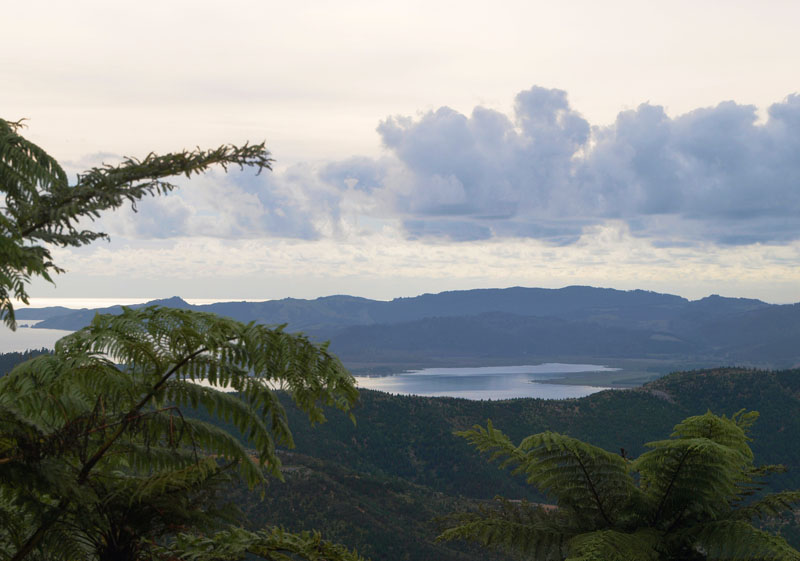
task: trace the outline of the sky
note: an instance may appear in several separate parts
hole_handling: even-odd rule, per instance
[[[3,7],[7,25],[0,36],[0,107],[6,120],[28,119],[24,135],[47,150],[72,174],[122,157],[264,140],[276,160],[272,173],[215,170],[191,181],[178,179],[179,191],[106,214],[93,225],[112,237],[80,249],[54,249],[55,261],[66,270],[52,286],[36,280],[29,291],[36,298],[153,298],[234,299],[309,298],[342,293],[380,299],[481,287],[587,285],[668,292],[694,299],[714,294],[783,303],[800,301],[800,37],[796,32],[800,3],[793,1],[570,1],[558,2],[340,1],[208,3],[140,0],[137,4],[79,1],[64,3],[31,1]]]

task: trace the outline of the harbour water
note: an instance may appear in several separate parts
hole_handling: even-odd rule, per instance
[[[584,372],[611,372],[617,369],[600,365],[584,364],[547,363],[535,365],[447,368],[429,368],[384,376],[356,376],[358,387],[396,394],[438,397],[456,397],[474,400],[524,398],[561,399],[583,397],[607,388],[601,387],[541,382],[573,373]],[[0,353],[11,352],[21,352],[29,349],[52,348],[57,340],[72,332],[52,329],[33,329],[27,326],[35,324],[37,320],[20,320],[18,329],[14,332],[0,324]]]
[[[17,352],[21,352],[28,350],[45,348],[52,349],[57,340],[73,332],[70,331],[49,329],[35,329],[23,326],[35,324],[36,320],[19,320],[17,331],[12,331],[3,324],[0,324],[0,353]]]
[[[436,397],[457,397],[475,400],[523,398],[562,399],[583,397],[609,388],[601,387],[547,383],[542,381],[561,377],[568,373],[589,372],[612,372],[619,369],[597,365],[583,364],[545,363],[546,364],[494,367],[430,368],[385,376],[356,376],[360,388],[372,389],[394,394]]]

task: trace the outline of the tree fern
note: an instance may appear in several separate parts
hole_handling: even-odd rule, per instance
[[[280,528],[275,528],[259,532],[252,532],[239,528],[233,528],[208,537],[191,534],[179,535],[175,544],[171,547],[162,549],[161,553],[165,558],[189,561],[224,561],[241,559],[246,556],[264,559],[270,561],[290,561],[300,559],[311,561],[366,561],[357,552],[349,550],[340,545],[325,541],[317,532],[290,533]]]
[[[459,513],[451,517],[452,526],[444,531],[437,539],[441,541],[460,539],[468,539],[476,541],[487,547],[516,551],[529,558],[545,561],[555,561],[563,559],[566,546],[567,527],[572,526],[572,532],[578,531],[572,518],[563,511],[549,511],[538,505],[534,505],[523,501],[516,503],[498,497],[493,507],[484,506],[477,512]]]
[[[110,513],[130,513],[181,490],[190,495],[196,485],[234,467],[250,486],[265,482],[265,470],[280,478],[276,444],[293,445],[285,411],[272,388],[278,382],[312,421],[324,421],[323,406],[334,406],[346,412],[358,398],[353,379],[336,358],[304,336],[191,311],[154,307],[137,310],[125,309],[120,316],[97,316],[91,325],[59,341],[53,355],[42,355],[18,366],[0,380],[0,490],[7,499],[0,507],[14,503],[3,515],[19,511],[32,521],[26,540],[16,546],[14,559],[21,559],[48,546],[45,537],[71,527],[73,536],[101,535],[76,530],[82,526],[81,512],[94,509]],[[186,406],[202,408],[219,421],[231,422],[256,451],[247,450],[233,435],[215,425],[182,415]],[[209,380],[237,390],[236,395],[199,384]],[[134,551],[139,546],[123,540]]]
[[[488,422],[486,430],[477,426],[471,431],[459,433],[484,452],[492,451],[492,459],[505,458],[501,466],[515,466],[513,473],[525,474],[528,481],[556,498],[560,507],[572,510],[587,527],[613,526],[621,506],[633,499],[633,495],[637,490],[629,473],[627,462],[619,456],[572,438],[551,432],[546,432],[526,437],[518,447],[514,447],[507,438]]]
[[[56,160],[20,134],[22,123],[0,119],[0,191],[4,199],[4,206],[0,207],[0,318],[13,328],[15,324],[12,297],[28,304],[27,284],[36,276],[52,282],[52,274],[63,272],[53,261],[50,246],[82,246],[107,235],[101,232],[84,229],[81,220],[98,218],[102,211],[115,209],[126,203],[133,205],[144,196],[167,193],[177,187],[163,178],[181,175],[189,176],[203,172],[215,164],[226,168],[230,165],[254,167],[258,171],[271,168],[272,159],[263,144],[238,146],[226,145],[210,150],[185,151],[163,155],[148,154],[144,159],[126,158],[118,166],[102,165],[80,174],[74,184],[70,184],[66,173]]]
[[[756,528],[744,520],[720,520],[701,524],[681,532],[686,539],[696,544],[696,548],[704,553],[705,558],[710,560],[741,561],[753,559],[775,561],[800,561],[800,553],[785,542],[782,538]]]
[[[754,466],[747,431],[758,415],[742,411],[729,418],[708,413],[686,419],[675,427],[670,439],[648,443],[649,450],[633,462],[567,436],[549,432],[528,436],[517,447],[488,421],[487,426],[458,433],[493,460],[502,459],[501,467],[513,467],[513,473],[523,475],[556,502],[551,508],[532,509],[528,504],[499,500],[500,507],[455,515],[439,540],[467,539],[521,553],[525,558],[574,561],[727,560],[799,560],[800,554],[779,537],[753,527],[752,520],[779,515],[800,502],[800,490],[775,493],[747,503],[745,499],[753,492],[754,480],[772,469],[763,470]]]
[[[659,533],[650,529],[643,529],[633,532],[625,532],[607,529],[584,533],[574,536],[567,544],[568,554],[567,561],[658,561],[660,557],[658,548],[661,537]]]
[[[252,323],[244,324],[212,315],[157,308],[125,312],[118,317],[97,316],[90,326],[58,342],[54,354],[28,361],[0,379],[0,557],[4,559],[133,559],[153,554],[152,539],[179,532],[162,519],[183,520],[196,530],[211,502],[201,502],[220,475],[234,468],[252,486],[265,481],[264,469],[280,477],[275,444],[293,445],[286,414],[273,389],[286,389],[312,422],[323,422],[325,406],[347,411],[358,397],[353,380],[336,358],[304,337]],[[51,246],[82,246],[106,235],[83,228],[82,223],[129,202],[134,207],[142,197],[166,193],[177,187],[163,178],[201,173],[214,164],[270,169],[272,161],[263,144],[235,146],[126,159],[118,166],[102,165],[80,175],[72,185],[56,160],[19,134],[22,124],[0,119],[0,189],[5,204],[0,209],[0,318],[13,329],[15,325],[12,297],[28,304],[27,286],[35,276],[52,282],[52,274],[63,272],[52,259]],[[305,556],[310,559],[357,559],[355,555],[312,534],[290,534],[279,531],[248,535],[233,532],[216,534],[222,542],[235,534],[250,545],[241,551],[257,550],[272,559]],[[256,450],[254,455],[229,433],[208,423],[185,417],[180,410],[188,405],[204,408],[217,420],[231,422]],[[199,385],[202,380],[237,390],[237,397]]]

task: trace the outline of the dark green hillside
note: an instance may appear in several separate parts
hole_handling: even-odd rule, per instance
[[[20,363],[28,360],[42,354],[49,352],[47,349],[38,349],[36,350],[28,350],[24,352],[18,352],[4,353],[0,354],[0,377],[11,370],[15,366]]]
[[[800,447],[796,444],[800,429],[800,370],[769,372],[727,368],[673,374],[638,389],[606,391],[582,399],[557,401],[526,399],[503,401],[470,401],[461,399],[396,396],[365,390],[361,392],[361,403],[356,412],[357,426],[333,414],[326,424],[311,428],[292,418],[298,452],[339,463],[364,472],[395,475],[442,492],[486,499],[499,494],[511,497],[534,497],[523,481],[504,477],[451,432],[490,420],[516,441],[530,434],[546,430],[561,432],[614,451],[624,448],[631,456],[638,456],[644,449],[644,443],[661,438],[685,417],[711,410],[716,413],[729,415],[743,408],[760,411],[761,417],[753,432],[755,454],[760,463],[785,463],[792,470],[778,479],[777,483],[800,487]]]
[[[519,478],[509,478],[474,452],[463,440],[454,436],[453,431],[466,429],[490,419],[514,441],[544,430],[560,432],[617,452],[623,447],[630,456],[637,456],[644,451],[644,444],[669,434],[673,426],[686,417],[710,410],[718,414],[730,415],[743,408],[760,411],[761,416],[753,431],[754,449],[759,463],[784,463],[791,471],[774,479],[775,484],[800,488],[800,447],[796,444],[800,430],[800,370],[772,372],[727,368],[671,374],[637,389],[604,391],[581,399],[565,400],[518,399],[503,401],[471,401],[463,399],[398,396],[362,389],[359,406],[355,409],[356,425],[340,415],[331,414],[326,423],[312,427],[286,402],[298,452],[369,474],[392,476],[448,494],[486,499],[498,494],[514,498],[542,499]]]
[[[775,486],[800,487],[800,369],[771,372],[741,369],[715,369],[674,374],[647,384],[646,388],[656,391],[663,391],[675,397],[678,404],[688,412],[701,413],[709,409],[717,413],[729,414],[743,408],[760,411],[760,417],[753,430],[751,446],[759,463],[780,463],[790,469],[786,474],[773,476],[771,480]]]
[[[342,415],[331,414],[326,423],[312,427],[290,406],[288,410],[298,452],[337,463],[362,472],[393,475],[444,492],[488,499],[498,492],[507,496],[531,496],[528,488],[520,482],[512,483],[475,455],[473,449],[451,434],[490,419],[514,440],[539,431],[554,430],[588,441],[613,451],[624,448],[634,457],[642,452],[644,443],[659,438],[685,417],[707,411],[729,415],[743,408],[760,411],[761,417],[753,429],[754,451],[760,463],[782,463],[791,469],[781,480],[800,488],[800,370],[765,371],[736,368],[720,368],[671,374],[637,389],[604,391],[581,399],[567,400],[518,399],[503,401],[471,401],[463,399],[398,396],[363,389],[355,412],[356,426]],[[7,372],[17,363],[44,352],[40,351],[0,354],[0,374]]]
[[[474,452],[465,442],[451,434],[490,419],[514,440],[545,430],[559,431],[594,443],[610,450],[618,450],[621,446],[635,454],[641,453],[644,443],[669,432],[674,424],[686,416],[684,408],[650,392],[638,390],[626,390],[602,392],[583,399],[558,401],[527,399],[503,401],[473,401],[451,398],[428,398],[409,396],[392,396],[384,393],[364,390],[361,394],[361,404],[355,411],[357,425],[332,415],[328,422],[312,429],[300,428],[294,432],[297,451],[352,467],[360,471],[398,476],[443,492],[488,499],[499,493],[508,497],[538,499],[521,479],[509,478]],[[299,426],[300,417],[290,420],[293,426]]]
[[[548,499],[537,495],[518,477],[509,477],[451,433],[490,418],[516,442],[529,434],[546,430],[562,432],[619,453],[621,447],[633,458],[644,452],[644,442],[660,439],[685,417],[710,410],[730,415],[743,407],[762,412],[753,430],[753,446],[758,464],[783,463],[791,470],[770,480],[773,489],[800,488],[800,448],[797,444],[800,431],[800,370],[770,372],[725,368],[672,374],[640,389],[603,392],[577,400],[552,401],[525,399],[498,402],[388,395],[380,392],[362,391],[360,407],[356,410],[357,426],[333,414],[327,423],[313,428],[292,418],[298,450],[322,461],[308,479],[288,477],[283,491],[267,501],[274,520],[283,523],[296,517],[299,523],[315,526],[360,549],[387,538],[384,519],[357,510],[392,512],[400,526],[417,529],[422,522],[414,513],[417,509],[435,512],[444,504],[461,500],[490,498],[498,494],[511,498]],[[397,506],[398,500],[414,504],[414,489],[426,489],[429,499],[407,512]],[[312,495],[303,508],[291,509],[285,496]],[[388,483],[385,494],[374,481],[404,481],[407,491],[398,492]],[[796,546],[800,541],[796,525],[784,525],[782,531]],[[406,557],[379,556],[383,559],[437,559],[446,557],[411,554],[404,548]],[[384,498],[371,501],[365,498],[382,493]],[[352,469],[360,476],[348,475]]]
[[[241,502],[253,524],[272,523],[294,528],[314,527],[331,537],[378,559],[437,559],[461,561],[484,559],[483,552],[445,548],[429,542],[435,531],[427,520],[453,510],[455,505],[500,495],[546,502],[519,477],[512,477],[486,461],[453,432],[490,419],[515,442],[530,434],[546,430],[561,432],[618,453],[622,447],[632,458],[644,452],[644,443],[662,438],[682,419],[707,411],[730,415],[743,408],[762,413],[753,430],[753,447],[758,464],[783,463],[790,471],[771,477],[771,489],[800,488],[800,370],[762,371],[737,368],[720,368],[671,374],[637,389],[601,392],[582,399],[556,401],[528,399],[501,401],[470,401],[462,399],[397,396],[363,389],[355,414],[357,424],[332,411],[326,423],[311,428],[298,411],[287,407],[297,447],[292,454],[284,454],[286,483],[271,482],[264,504],[253,497],[242,497]],[[784,532],[797,546],[800,536],[795,527],[784,527]],[[11,362],[23,355],[3,356]]]
[[[432,520],[470,506],[470,502],[462,498],[454,498],[408,482],[400,478],[359,473],[336,464],[294,453],[282,454],[284,482],[272,480],[262,502],[244,488],[239,488],[240,502],[252,527],[257,528],[276,524],[295,531],[311,528],[322,529],[327,539],[357,547],[359,553],[375,561],[382,560],[480,561],[506,558],[466,544],[449,543],[435,544],[434,540],[440,530]]]

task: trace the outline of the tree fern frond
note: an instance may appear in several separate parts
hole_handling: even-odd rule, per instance
[[[482,506],[478,512],[459,513],[448,518],[447,522],[450,526],[437,537],[437,541],[468,540],[477,542],[485,546],[523,554],[537,560],[547,561],[563,559],[563,550],[566,543],[578,530],[569,524],[569,517],[554,509],[547,510],[539,506],[525,502],[515,503],[502,499],[497,499],[494,508]]]
[[[230,460],[238,461],[240,471],[245,480],[251,487],[264,481],[264,476],[261,467],[253,461],[247,451],[236,438],[226,431],[208,423],[198,422],[193,422],[186,427],[191,434],[191,438],[208,452]],[[282,475],[280,471],[280,461],[275,457],[274,463],[265,465],[272,475],[282,480]]]
[[[0,380],[0,473],[25,486],[14,498],[39,523],[11,559],[20,559],[43,545],[43,537],[61,523],[75,522],[74,512],[81,505],[100,505],[116,496],[105,488],[105,481],[132,482],[143,486],[139,494],[127,497],[139,505],[146,496],[151,502],[189,484],[195,475],[202,482],[210,462],[226,460],[251,487],[265,481],[264,467],[280,479],[280,463],[275,453],[275,443],[293,444],[285,411],[268,382],[283,381],[297,404],[314,421],[323,421],[322,407],[329,404],[347,411],[358,396],[353,379],[337,359],[302,336],[193,311],[152,307],[125,310],[118,316],[96,316],[91,325],[61,340],[54,353],[22,364]],[[211,424],[182,416],[179,409],[186,404],[204,407],[214,418],[232,422],[257,450],[254,457],[235,436]],[[221,382],[239,391],[235,395],[197,384],[201,379]],[[60,498],[55,505],[39,501],[43,494]],[[116,507],[108,516],[125,516],[125,511]],[[128,536],[119,547],[134,547]],[[133,479],[120,478],[119,473],[133,474]]]
[[[614,514],[622,504],[632,500],[638,491],[630,474],[628,462],[620,456],[570,437],[551,432],[541,433],[527,437],[516,448],[506,436],[492,426],[490,421],[485,429],[477,425],[473,430],[457,433],[466,438],[481,451],[492,452],[491,459],[506,458],[502,466],[515,465],[514,473],[525,473],[527,481],[555,498],[561,507],[574,509],[587,517],[601,519],[603,524],[611,526],[615,523]]]
[[[256,532],[252,532],[239,528],[233,528],[207,537],[198,535],[180,534],[175,544],[162,550],[167,555],[182,561],[215,561],[243,559],[247,555],[271,561],[289,561],[296,560],[319,561],[367,561],[355,552],[340,545],[325,541],[317,532],[291,533],[279,528]]]
[[[641,474],[641,486],[654,508],[654,521],[673,524],[675,517],[691,516],[700,519],[707,517],[716,518],[730,511],[730,504],[740,490],[739,485],[743,480],[743,472],[750,460],[738,450],[706,438],[680,438],[682,439],[653,442],[648,444],[653,449],[640,456],[632,466]]]
[[[471,430],[455,432],[455,435],[465,438],[476,448],[481,452],[493,452],[488,461],[493,461],[504,457],[507,459],[501,464],[501,468],[510,465],[519,465],[525,462],[526,457],[524,453],[515,446],[507,436],[500,431],[494,428],[491,420],[487,420],[487,425],[485,429],[479,425],[475,425]]]
[[[225,468],[237,466],[250,485],[264,480],[263,464],[280,477],[274,443],[293,444],[285,413],[270,385],[284,386],[313,422],[322,422],[326,405],[349,411],[359,396],[353,378],[327,349],[299,335],[201,313],[155,307],[142,310],[124,309],[120,316],[97,316],[90,326],[58,341],[54,355],[24,364],[0,379],[0,558],[13,560],[137,559],[147,552],[145,537],[162,538],[178,531],[162,518],[166,511],[195,527],[208,503],[210,483],[220,474],[217,463],[226,458]],[[118,166],[102,165],[80,175],[73,186],[56,160],[18,133],[22,124],[0,119],[0,320],[15,329],[13,298],[28,304],[27,285],[36,277],[52,282],[52,275],[64,272],[53,260],[50,247],[79,247],[107,235],[81,227],[81,222],[129,202],[134,207],[142,197],[166,193],[177,187],[166,178],[200,173],[215,165],[271,169],[272,160],[263,143],[124,159]],[[356,560],[358,556],[321,540],[318,535],[275,532],[248,535],[249,544],[271,559],[308,555],[312,559]],[[189,401],[205,406],[214,418],[229,420],[256,446],[256,462],[233,435],[203,422],[181,417],[179,407]],[[202,379],[233,387],[238,397],[194,387]]]
[[[117,478],[110,492],[106,495],[105,500],[114,500],[121,498],[127,500],[129,504],[150,502],[160,496],[191,488],[219,473],[220,469],[217,461],[213,458],[205,458],[199,461],[178,469],[167,469],[156,471],[150,475],[143,477],[138,477],[123,473]]]
[[[740,410],[730,419],[723,415],[718,417],[709,411],[702,415],[689,417],[674,427],[671,438],[680,439],[706,438],[721,445],[735,450],[744,456],[745,460],[752,461],[753,455],[748,443],[750,439],[746,436],[746,431],[758,418],[758,412],[747,412]]]
[[[67,175],[57,161],[38,146],[28,141],[18,133],[19,128],[18,124],[0,119],[0,184],[7,197],[8,212],[15,217],[25,217],[24,211],[29,206],[39,202],[39,191],[51,192],[67,186]]]
[[[226,169],[230,165],[254,167],[258,171],[271,168],[272,160],[263,143],[243,146],[224,145],[214,149],[186,151],[159,156],[152,153],[142,159],[126,158],[117,166],[105,165],[91,169],[80,175],[74,185],[69,185],[66,173],[54,158],[19,134],[20,123],[0,119],[0,191],[3,195],[4,205],[0,210],[0,318],[13,329],[15,325],[12,297],[28,304],[27,284],[36,276],[52,282],[51,274],[64,271],[53,262],[48,246],[82,246],[107,235],[103,233],[80,228],[81,219],[97,219],[103,211],[115,209],[128,202],[135,208],[136,202],[147,196],[167,193],[177,187],[164,179],[178,175],[190,176],[206,171],[210,166],[219,165]]]
[[[737,509],[732,517],[743,520],[762,519],[778,516],[792,510],[794,506],[800,504],[800,491],[784,491],[770,494]]]
[[[713,522],[700,525],[686,532],[687,537],[703,552],[709,561],[738,561],[767,559],[771,561],[800,561],[800,552],[789,546],[783,538],[755,528],[747,522],[739,520]]]
[[[240,432],[260,452],[261,462],[276,464],[275,443],[293,445],[284,409],[275,394],[257,380],[248,377],[248,382],[242,385],[249,399],[245,400],[241,396],[228,393],[187,381],[177,380],[166,384],[166,399],[179,406],[203,407],[214,417],[233,424]],[[271,420],[271,432],[262,419],[267,415]],[[250,385],[258,385],[258,388],[251,388]]]
[[[660,557],[658,546],[661,539],[660,533],[652,530],[641,530],[634,533],[626,533],[613,530],[601,530],[582,534],[571,539],[567,545],[569,555],[565,561],[659,561]]]
[[[753,527],[751,519],[775,516],[800,503],[800,491],[786,491],[769,495],[744,506],[741,499],[750,493],[756,478],[777,470],[780,466],[755,467],[746,432],[757,418],[757,413],[741,410],[729,418],[716,416],[711,413],[689,418],[676,426],[671,439],[649,443],[650,450],[630,464],[598,448],[555,433],[540,433],[527,438],[517,447],[490,424],[460,433],[481,451],[492,453],[492,459],[505,458],[504,465],[514,465],[517,473],[525,473],[530,481],[558,498],[561,526],[555,528],[568,537],[565,547],[566,561],[655,561],[661,559],[739,561],[800,561],[800,553],[778,537]],[[537,527],[535,523],[519,526],[514,518],[481,512],[455,515],[456,524],[447,529],[440,539],[472,539],[487,545],[502,543],[517,552],[527,552],[524,542],[514,542],[511,538]],[[627,471],[628,467],[639,476],[635,482]],[[553,553],[540,553],[537,559]]]

